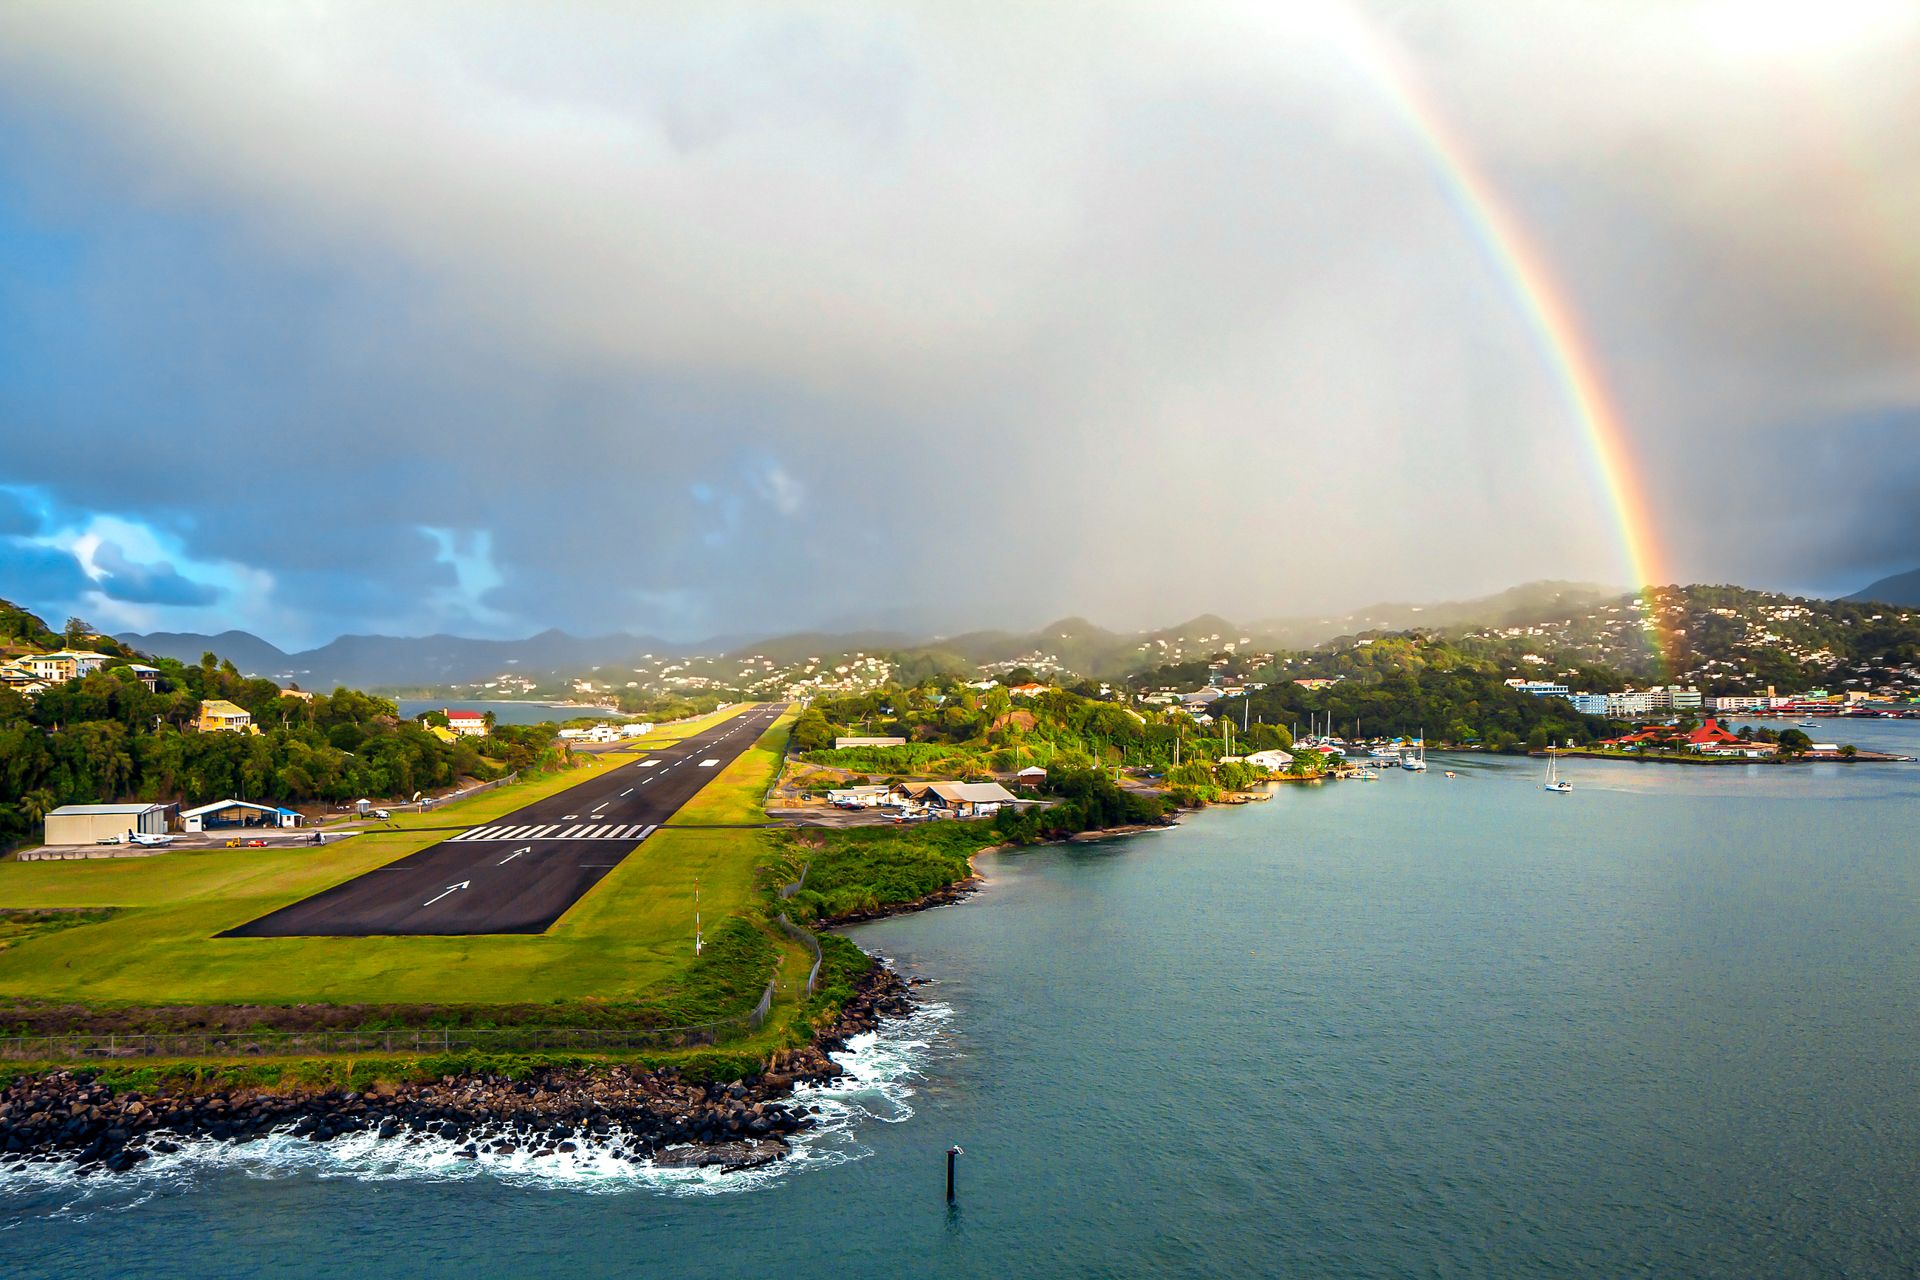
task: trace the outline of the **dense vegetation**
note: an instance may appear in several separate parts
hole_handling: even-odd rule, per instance
[[[393,702],[345,689],[307,699],[288,697],[270,680],[247,679],[209,654],[193,667],[165,658],[152,663],[162,672],[152,691],[126,668],[133,657],[100,636],[75,641],[116,657],[103,670],[29,696],[0,688],[0,844],[31,832],[46,812],[63,804],[142,800],[195,803],[231,797],[286,804],[372,797],[406,797],[469,777],[487,778],[556,760],[549,729],[497,725],[492,736],[444,742],[411,720],[401,719]],[[250,711],[261,734],[197,733],[191,727],[203,698],[227,699]],[[22,646],[43,647],[48,641],[15,619],[7,623]]]
[[[1549,740],[1585,743],[1611,734],[1607,720],[1579,714],[1564,699],[1535,697],[1507,687],[1502,667],[1433,637],[1411,634],[1381,638],[1322,655],[1277,677],[1266,689],[1221,702],[1222,715],[1304,726],[1312,719],[1342,735],[1413,737],[1425,734],[1428,740],[1502,750],[1544,747]],[[1337,683],[1318,689],[1306,689],[1294,680],[1312,677],[1336,678]]]
[[[783,904],[791,916],[802,923],[872,914],[889,907],[912,903],[968,878],[968,859],[976,852],[1003,839],[991,822],[936,822],[903,827],[862,827],[781,833],[779,837],[793,875],[804,869],[803,887]]]

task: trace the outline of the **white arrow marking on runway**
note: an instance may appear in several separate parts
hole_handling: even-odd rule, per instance
[[[448,888],[440,894],[429,900],[423,906],[430,906],[454,892],[470,888],[471,881],[463,881]]]
[[[504,865],[509,862],[525,853],[530,851],[530,846],[526,846],[514,852],[496,865]]]

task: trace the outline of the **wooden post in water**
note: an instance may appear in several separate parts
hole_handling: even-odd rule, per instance
[[[947,1152],[946,1179],[946,1197],[949,1204],[955,1203],[956,1197],[956,1159],[964,1151],[956,1145],[948,1148]]]

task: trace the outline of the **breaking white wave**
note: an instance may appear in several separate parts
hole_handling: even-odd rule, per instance
[[[870,1154],[859,1133],[866,1123],[902,1123],[914,1114],[910,1100],[935,1050],[940,1027],[952,1014],[947,1005],[920,1004],[910,1016],[855,1038],[832,1056],[846,1074],[833,1084],[797,1087],[790,1105],[811,1110],[815,1124],[789,1138],[790,1154],[763,1167],[738,1171],[672,1168],[624,1158],[625,1140],[617,1128],[604,1139],[574,1138],[578,1150],[540,1155],[509,1133],[478,1130],[460,1140],[406,1133],[384,1139],[371,1132],[351,1133],[320,1144],[284,1131],[239,1144],[209,1139],[181,1141],[178,1151],[154,1155],[125,1174],[81,1173],[72,1161],[0,1162],[0,1233],[29,1216],[83,1221],[99,1213],[130,1210],[162,1193],[186,1190],[212,1174],[233,1173],[264,1180],[304,1176],[326,1179],[456,1181],[490,1178],[508,1185],[612,1193],[646,1190],[675,1195],[725,1194],[750,1190],[807,1170],[832,1167]],[[524,1144],[516,1152],[461,1153],[469,1141],[483,1148],[498,1136]]]

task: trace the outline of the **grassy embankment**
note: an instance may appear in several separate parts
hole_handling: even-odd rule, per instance
[[[393,1025],[420,1025],[423,1010],[435,1021],[614,1025],[695,1021],[737,1012],[757,999],[770,971],[778,975],[776,1014],[761,1031],[717,1049],[614,1054],[606,1057],[676,1064],[697,1075],[725,1078],[751,1071],[774,1049],[798,1044],[848,997],[870,961],[847,940],[825,935],[820,987],[810,1000],[800,988],[812,960],[806,949],[767,924],[783,910],[802,923],[911,902],[966,878],[969,856],[998,839],[990,822],[829,831],[721,829],[720,824],[765,821],[760,800],[780,764],[789,717],[778,722],[545,936],[530,938],[218,939],[217,931],[421,847],[437,834],[416,824],[320,850],[216,851],[123,862],[0,865],[0,904],[113,907],[84,927],[32,925],[28,943],[0,956],[0,997],[99,1005],[357,1003]],[[580,1054],[457,1054],[141,1062],[106,1068],[108,1082],[136,1088],[171,1080],[206,1086],[355,1087],[476,1070],[510,1073],[597,1060]],[[462,823],[495,817],[555,788],[544,779],[474,797],[458,806]],[[686,938],[696,877],[708,926],[705,955],[689,963]],[[789,901],[770,891],[810,863],[806,887]]]
[[[317,848],[181,851],[144,859],[0,864],[0,908],[117,908],[109,920],[38,934],[0,953],[0,998],[107,1005],[294,1004],[443,1005],[627,1005],[634,1015],[713,1016],[742,983],[734,968],[757,969],[758,982],[746,981],[756,999],[773,952],[781,949],[755,927],[730,933],[725,922],[753,908],[759,845],[739,832],[659,834],[626,860],[543,936],[227,939],[220,932],[427,846],[448,828],[485,822],[592,775],[583,769],[490,791],[436,811],[399,816],[394,828]],[[700,964],[687,956],[696,877],[712,942]],[[695,803],[707,811],[719,803],[708,796],[748,783],[739,765],[710,782]],[[764,772],[750,783],[755,800],[767,782]],[[765,735],[776,743],[787,729],[783,721]],[[752,759],[769,758],[765,739]]]

